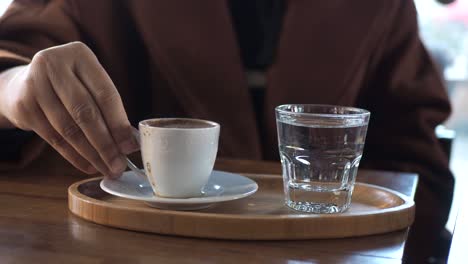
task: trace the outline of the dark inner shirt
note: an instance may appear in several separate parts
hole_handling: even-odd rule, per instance
[[[233,25],[240,51],[241,57],[245,71],[265,72],[274,62],[281,31],[281,28],[286,7],[285,0],[264,0],[240,1],[230,0],[229,5]],[[250,85],[249,89],[260,135],[264,134],[264,126],[258,121],[262,120],[265,113],[264,106],[264,96],[266,87]]]
[[[276,48],[278,43],[285,8],[285,4],[284,0],[267,0],[239,1],[231,0],[229,3],[234,30],[236,34],[239,47],[240,47],[241,56],[244,66],[248,70],[258,70],[263,71],[271,65],[274,61]]]

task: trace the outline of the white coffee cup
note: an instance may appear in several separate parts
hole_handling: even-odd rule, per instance
[[[203,187],[208,181],[215,162],[218,148],[218,143],[220,128],[220,124],[210,121],[197,119],[179,118],[162,118],[144,120],[139,123],[139,135],[141,143],[141,152],[146,176],[151,184],[155,195],[162,197],[177,198],[184,198],[201,196]],[[129,161],[129,167],[133,170],[141,174],[140,170]]]

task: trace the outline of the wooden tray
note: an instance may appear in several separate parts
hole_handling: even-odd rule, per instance
[[[208,238],[250,240],[284,240],[351,237],[383,233],[403,229],[411,225],[414,219],[414,202],[408,197],[395,191],[373,185],[357,183],[354,190],[351,207],[347,212],[340,214],[306,214],[294,211],[284,205],[283,184],[281,177],[277,175],[259,175],[245,174],[250,178],[256,181],[260,187],[257,193],[247,198],[218,204],[213,207],[198,211],[171,211],[152,208],[142,202],[111,196],[99,188],[100,177],[77,182],[69,187],[69,209],[76,215],[87,220],[103,225],[138,231],[151,232],[161,234]]]

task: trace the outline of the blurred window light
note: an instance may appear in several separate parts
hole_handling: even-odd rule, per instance
[[[2,16],[7,9],[10,4],[13,0],[0,0],[0,16]]]

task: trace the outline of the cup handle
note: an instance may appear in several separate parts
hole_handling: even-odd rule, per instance
[[[142,172],[142,170],[135,165],[128,157],[126,157],[127,165],[134,173],[141,177],[147,178],[146,174]],[[138,144],[141,146],[140,135],[138,129],[132,127],[132,133]]]

